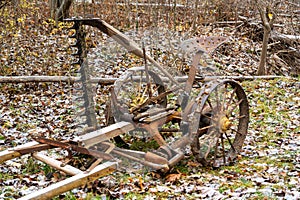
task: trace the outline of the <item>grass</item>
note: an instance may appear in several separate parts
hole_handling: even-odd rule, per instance
[[[265,81],[263,80],[247,81],[242,83],[245,90],[249,98],[250,105],[250,117],[251,119],[249,131],[257,131],[257,136],[261,138],[255,144],[259,150],[263,150],[267,151],[271,149],[276,149],[280,148],[277,142],[285,138],[289,138],[294,133],[299,133],[300,131],[299,127],[292,128],[292,132],[291,133],[290,122],[294,120],[296,116],[291,115],[292,110],[288,107],[295,101],[295,94],[297,94],[297,87],[280,88],[280,82],[284,82],[291,83],[290,79],[277,79]],[[250,179],[245,177],[255,174],[261,175],[265,173],[265,171],[271,167],[273,167],[279,170],[284,169],[292,169],[294,164],[284,157],[295,157],[298,152],[294,152],[286,150],[279,155],[269,156],[245,157],[233,166],[227,166],[217,170],[204,169],[200,170],[201,174],[206,173],[212,176],[229,177],[227,172],[237,174],[237,177],[230,178],[231,180],[227,182],[220,182],[219,190],[222,194],[228,190],[233,191],[239,188],[255,188],[259,184]],[[270,180],[273,184],[274,188],[281,189],[290,189],[295,185],[289,185],[286,174],[284,173],[278,173],[274,180]],[[190,169],[186,166],[184,162],[181,162],[173,168],[176,169],[182,173],[189,173]],[[274,197],[269,197],[261,192],[256,192],[248,199],[274,199]],[[135,197],[136,193],[132,192],[127,196]],[[285,186],[281,185],[279,180],[284,180]],[[257,187],[262,189],[266,187],[263,184]],[[157,194],[157,197],[161,197],[164,198],[165,195]],[[209,181],[209,178],[203,178],[204,182]]]
[[[257,176],[266,176],[266,170],[273,168],[279,171],[274,175],[269,175],[272,188],[279,190],[290,190],[296,186],[289,183],[287,172],[294,169],[294,165],[291,161],[299,154],[299,150],[291,151],[282,148],[280,142],[291,139],[293,135],[300,132],[299,127],[293,127],[293,122],[300,113],[297,111],[293,110],[296,94],[298,94],[297,87],[287,86],[281,88],[281,81],[291,85],[294,81],[283,79],[277,79],[267,81],[261,80],[241,82],[245,90],[249,99],[250,107],[250,117],[249,136],[255,141],[250,145],[254,146],[254,152],[260,151],[265,152],[275,150],[280,150],[278,155],[267,154],[263,155],[256,155],[253,151],[242,158],[233,166],[227,166],[214,170],[210,168],[192,167],[188,165],[188,161],[193,161],[193,157],[185,159],[174,166],[170,173],[180,173],[184,174],[178,183],[171,183],[172,187],[178,187],[186,182],[191,181],[190,175],[194,174],[199,175],[198,184],[205,185],[213,180],[214,184],[218,185],[217,190],[224,195],[229,191],[235,191],[239,189],[256,188],[257,190],[265,188],[267,186],[256,182],[251,179]],[[142,199],[153,196],[157,198],[164,199],[180,196],[182,194],[172,191],[157,192],[152,193],[149,188],[155,189],[159,186],[164,185],[170,186],[164,182],[165,180],[163,175],[157,180],[151,176],[149,172],[144,172],[141,178],[144,184],[152,182],[147,190],[132,190],[124,194],[124,199]],[[47,165],[44,165],[29,158],[24,169],[22,171],[23,174],[35,174],[42,170],[46,174],[54,170]],[[113,175],[118,184],[122,183],[122,187],[129,185],[134,185],[139,179],[138,174],[129,174],[121,172]],[[104,195],[102,196],[92,192],[87,192],[82,198],[87,200],[92,199],[103,199]],[[258,191],[250,195],[249,199],[272,199],[272,197],[267,197],[261,192]],[[79,196],[71,191],[64,194],[64,199],[77,199]],[[8,173],[0,173],[0,179],[5,181],[16,177]],[[150,141],[148,146],[142,146],[145,148],[153,148],[156,144]],[[139,148],[143,145],[136,141],[136,147]],[[188,198],[193,196],[193,194],[183,194]],[[0,135],[0,140],[6,139]],[[109,194],[105,199],[110,199]],[[11,112],[17,112],[12,108]],[[53,199],[60,199],[59,196]],[[116,188],[121,187],[117,184]]]

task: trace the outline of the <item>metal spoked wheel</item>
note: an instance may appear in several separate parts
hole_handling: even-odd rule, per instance
[[[145,112],[149,110],[154,110],[160,108],[165,108],[167,104],[167,99],[166,95],[158,97],[165,92],[165,88],[163,83],[161,79],[157,74],[152,71],[148,70],[148,75],[143,67],[136,67],[128,70],[125,75],[120,78],[115,82],[114,89],[114,93],[115,99],[112,100],[112,114],[114,118],[114,121],[122,121],[135,122],[135,117],[141,113]],[[135,150],[146,150],[144,149],[139,149],[141,145],[144,147],[148,146],[143,143],[146,141],[150,142],[157,148],[157,144],[152,140],[149,134],[145,130],[141,129],[137,129],[130,132],[114,138],[114,139],[118,146],[126,148],[132,148]],[[152,146],[150,143],[149,147]]]
[[[161,79],[155,72],[148,70],[148,74],[143,67],[136,67],[134,68],[130,68],[126,74],[116,81],[114,87],[114,91],[117,105],[112,106],[117,106],[116,110],[119,110],[119,114],[124,115],[129,114],[133,116],[137,114],[145,111],[155,106],[160,107],[166,107],[167,103],[167,99],[166,95],[161,98],[154,98],[165,92],[165,88],[163,83]],[[118,116],[115,116],[118,122]]]
[[[191,145],[193,153],[197,159],[199,161],[205,166],[209,166],[218,167],[223,165],[227,165],[233,162],[240,151],[244,142],[247,133],[249,118],[249,107],[246,95],[243,89],[237,82],[230,80],[225,80],[220,82],[211,82],[205,85],[207,86],[200,93],[197,100],[197,107],[194,112],[194,116],[197,121],[198,127],[196,136]]]

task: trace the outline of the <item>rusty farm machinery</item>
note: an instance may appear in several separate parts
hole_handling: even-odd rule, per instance
[[[197,77],[199,61],[204,53],[212,51],[222,43],[225,39],[221,37],[193,38],[182,43],[181,48],[195,53],[187,77],[182,79],[173,76],[163,67],[134,42],[125,35],[100,19],[67,19],[66,21],[72,24],[74,42],[72,46],[78,50],[75,52],[76,60],[74,64],[80,66],[78,73],[80,77],[77,82],[84,94],[80,97],[83,101],[82,115],[84,119],[79,122],[86,125],[75,139],[59,141],[41,136],[34,137],[35,141],[0,152],[0,163],[29,153],[35,158],[52,166],[72,176],[20,199],[47,199],[88,183],[113,172],[124,162],[133,163],[156,170],[167,171],[184,158],[185,152],[188,147],[196,159],[204,166],[210,166],[217,167],[233,163],[240,152],[247,134],[249,118],[249,108],[246,94],[239,83],[230,79],[212,79],[208,80],[204,77]],[[107,127],[98,128],[97,124],[94,107],[93,92],[91,92],[91,77],[88,65],[86,61],[87,52],[85,44],[85,37],[84,26],[90,26],[95,27],[112,38],[118,43],[137,56],[144,59],[144,65],[140,67],[134,67],[127,70],[124,75],[117,79],[110,91],[110,101],[107,105],[106,113]],[[89,156],[94,159],[84,171],[50,157],[39,152],[50,149],[66,150],[69,154],[71,160],[73,152]],[[165,130],[168,124],[176,124],[175,128]],[[151,149],[142,147],[147,146],[146,143],[152,143]],[[138,141],[143,144],[134,145]]]

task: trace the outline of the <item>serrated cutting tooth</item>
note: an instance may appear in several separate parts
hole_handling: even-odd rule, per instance
[[[81,49],[77,49],[77,51],[76,52],[71,54],[73,56],[80,56],[82,52],[82,50]]]
[[[78,127],[82,129],[86,127],[86,123],[78,123],[77,125],[76,123],[77,127]]]
[[[70,45],[70,47],[80,47],[80,41],[78,40],[77,39],[75,43]]]
[[[84,87],[81,87],[77,88],[73,88],[77,91],[80,91],[81,90],[82,92],[83,88]]]
[[[88,64],[85,60],[86,56],[87,56],[84,48],[85,46],[85,38],[86,34],[81,27],[81,22],[75,21],[70,29],[74,29],[69,33],[69,38],[75,38],[75,41],[72,39],[72,43],[70,44],[70,48],[73,48],[71,55],[76,57],[71,61],[73,61],[72,65],[80,65],[74,67],[74,70],[77,70],[76,75],[79,78],[75,82],[73,90],[74,93],[77,94],[73,100],[76,102],[76,115],[78,118],[77,122],[79,127],[80,125],[85,126],[96,126],[97,122],[96,118],[96,114],[94,110],[94,105],[93,96],[94,94],[92,89],[93,85],[89,82],[91,74]]]
[[[73,99],[76,101],[79,100],[84,100],[84,97],[83,96],[79,96]]]
[[[74,34],[67,36],[70,38],[77,38],[77,33],[75,32]]]
[[[83,61],[81,60],[83,59],[77,58],[77,60],[73,59],[75,60],[70,64],[73,65],[81,65]]]

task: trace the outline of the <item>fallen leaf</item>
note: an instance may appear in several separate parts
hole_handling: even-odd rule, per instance
[[[170,174],[166,176],[166,182],[171,182],[172,183],[177,181],[181,178],[182,174],[178,173],[180,174]]]

